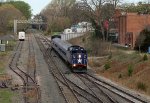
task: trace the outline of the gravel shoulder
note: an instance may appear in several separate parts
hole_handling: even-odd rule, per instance
[[[48,69],[48,66],[45,61],[41,51],[40,50],[38,44],[37,44],[35,39],[32,40],[34,40],[34,44],[35,56],[36,63],[37,75],[38,84],[40,85],[41,93],[41,98],[42,98],[41,102],[44,103],[65,103],[65,101],[62,95],[61,96],[61,91],[59,91],[57,83],[55,81],[54,77],[50,73]]]

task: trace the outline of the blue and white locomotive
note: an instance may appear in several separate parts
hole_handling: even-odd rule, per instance
[[[51,44],[53,49],[57,52],[58,52],[61,57],[71,66],[71,70],[74,72],[86,72],[87,70],[87,54],[85,49],[84,48],[77,45],[73,45],[69,43],[66,41],[61,40],[61,36],[59,35],[55,35],[51,37]]]

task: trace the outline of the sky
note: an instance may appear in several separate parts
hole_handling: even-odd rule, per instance
[[[21,0],[27,2],[31,7],[33,15],[39,14],[41,10],[43,10],[51,2],[51,0]],[[123,1],[123,3],[136,3],[140,1],[146,1],[146,0],[122,0]],[[147,1],[148,1],[148,0]]]
[[[33,16],[34,15],[39,14],[41,10],[45,8],[51,1],[52,0],[23,0],[21,1],[27,2],[31,7]]]

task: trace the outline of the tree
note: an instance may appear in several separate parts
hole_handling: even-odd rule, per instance
[[[31,8],[29,4],[23,1],[9,1],[11,2],[7,2],[5,3],[11,4],[16,8],[22,12],[22,14],[27,18],[25,19],[30,19],[32,15],[31,10]]]
[[[61,31],[70,26],[71,26],[72,22],[71,19],[72,21],[71,17],[73,17],[69,15],[71,14],[70,11],[71,11],[73,6],[75,2],[75,0],[52,0],[50,4],[41,12],[41,15],[45,18],[46,18],[48,29],[47,31],[50,32]]]
[[[13,26],[13,20],[15,19],[19,19],[24,18],[22,13],[12,5],[10,4],[5,4],[1,6],[0,7],[0,15],[1,13],[0,18],[0,32],[4,34],[6,34],[7,31],[12,30]]]
[[[149,51],[148,50],[149,45],[150,47],[150,37],[149,33],[150,35],[150,30],[147,28],[143,30],[140,34],[136,41],[135,48],[135,49],[145,52]]]
[[[75,3],[76,0],[60,0],[61,5],[59,6],[61,6],[61,10],[63,14],[63,16],[68,17],[69,16],[69,12]]]
[[[141,46],[143,43],[145,39],[145,36],[142,32],[138,37],[136,41],[136,49],[137,47],[140,53],[141,51]]]
[[[105,29],[103,24],[105,20],[109,20],[112,16],[116,7],[119,2],[119,0],[112,0],[114,1],[110,0],[81,0],[83,5],[85,9],[86,10],[85,15],[87,15],[88,19],[89,17],[90,19],[93,24],[93,26],[95,30],[95,34],[96,38],[97,36],[103,39],[104,40],[106,40],[108,36],[106,36],[107,34],[105,33]]]

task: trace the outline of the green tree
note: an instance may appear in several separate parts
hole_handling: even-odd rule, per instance
[[[32,15],[31,10],[31,8],[29,4],[23,1],[11,1],[6,3],[11,4],[16,8],[22,12],[22,14],[27,18],[25,19],[30,19]]]
[[[22,13],[12,5],[10,4],[2,4],[4,5],[0,6],[0,15],[1,13],[0,18],[0,33],[6,34],[8,32],[6,31],[12,30],[13,26],[13,20],[15,19],[19,19],[24,18]]]

